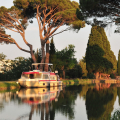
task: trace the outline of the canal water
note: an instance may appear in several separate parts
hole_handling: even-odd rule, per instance
[[[119,100],[120,94],[120,88],[118,84],[110,84],[98,83],[100,84],[80,85],[68,86],[64,87],[60,86],[61,87],[42,88],[24,89],[22,89],[18,90],[20,91],[8,92],[1,92],[0,95],[0,120],[102,120],[102,119],[106,120],[117,110],[119,110],[120,98]]]

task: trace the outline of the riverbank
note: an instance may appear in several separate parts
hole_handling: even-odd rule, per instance
[[[120,83],[120,80],[111,79],[109,80],[103,80],[89,79],[71,79],[73,80],[67,79],[63,79],[60,81],[63,81],[63,85],[69,86],[70,85],[80,85],[78,84],[85,85],[89,84],[104,83],[114,83],[112,84]],[[16,91],[20,89],[20,88],[19,84],[15,83],[18,81],[0,81],[0,92],[5,91]]]
[[[15,83],[18,81],[0,81],[0,92],[11,91],[16,91],[20,89],[20,88],[19,84]],[[63,83],[63,85],[72,85],[85,84],[92,84],[92,81],[94,80],[88,79],[78,79],[70,80],[66,79],[68,80],[64,79],[66,80],[62,79]]]
[[[75,84],[79,85],[78,84],[84,85],[89,84],[94,84],[105,83],[116,84],[120,84],[120,80],[112,79],[76,79],[72,80],[62,79],[64,85],[77,85]]]
[[[16,83],[16,81],[0,81],[0,92],[9,91],[15,91],[19,89],[20,88],[19,84]]]
[[[93,83],[93,79],[75,79],[71,80],[67,79],[62,79],[64,85],[76,85],[83,84],[81,85],[85,84],[83,85],[88,84],[92,84]]]

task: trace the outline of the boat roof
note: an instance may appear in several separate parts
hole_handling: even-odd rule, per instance
[[[32,71],[28,72],[23,72],[23,74],[39,74],[39,72],[35,72]]]
[[[23,74],[37,74],[41,73],[46,74],[55,75],[55,73],[53,72],[38,72],[31,71],[27,72],[23,72]]]

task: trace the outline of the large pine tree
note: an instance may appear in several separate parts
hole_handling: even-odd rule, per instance
[[[97,26],[93,26],[91,30],[91,32],[88,42],[86,52],[86,57],[85,55],[86,61],[86,67],[89,73],[94,73],[96,74],[96,78],[98,78],[100,72],[101,73],[110,73],[114,71],[112,70],[116,70],[117,62],[114,54],[111,50],[110,48],[110,44],[105,33],[104,28]]]
[[[47,63],[49,62],[49,38],[53,37],[53,36],[68,30],[73,29],[78,31],[79,30],[85,26],[85,22],[81,20],[79,20],[76,14],[76,12],[80,10],[79,8],[79,4],[77,2],[68,0],[21,0],[14,0],[14,6],[18,8],[18,9],[22,11],[22,15],[26,18],[32,22],[31,20],[32,18],[36,18],[38,23],[39,33],[41,45],[42,51],[42,58],[41,63],[44,63],[44,60],[46,64]],[[65,25],[69,26],[65,29],[59,32],[56,31],[62,26],[64,26]],[[46,58],[45,56],[45,52],[44,48],[46,44]],[[43,70],[43,65],[41,64],[40,67],[41,70]],[[44,70],[47,71],[48,71],[48,67],[46,66]]]

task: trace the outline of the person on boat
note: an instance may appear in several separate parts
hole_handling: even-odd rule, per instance
[[[38,70],[38,65],[36,69]]]

